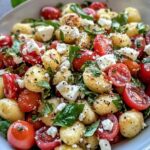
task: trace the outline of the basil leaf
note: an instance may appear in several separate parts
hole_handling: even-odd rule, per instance
[[[50,103],[46,102],[45,104],[44,102],[44,108],[42,110],[41,114],[42,116],[46,116],[52,112],[53,110],[53,105]]]
[[[146,63],[150,63],[150,57],[146,57],[148,58],[145,58],[141,61],[145,64]]]
[[[27,0],[11,0],[12,7],[15,7],[22,3],[26,1]]]
[[[146,34],[148,32],[149,28],[149,26],[142,23],[138,23],[137,26],[137,27],[139,34]]]
[[[73,124],[77,119],[78,121],[78,118],[80,114],[83,110],[84,106],[84,104],[70,104],[66,105],[64,109],[56,115],[56,118],[54,120],[54,125],[63,127],[67,127],[73,125]]]
[[[64,34],[62,30],[60,30],[60,38],[63,43],[64,41]]]
[[[145,89],[145,86],[139,79],[135,78],[132,77],[131,81],[134,86],[139,87]]]
[[[143,112],[144,119],[147,119],[150,115],[150,107],[145,110]]]
[[[42,100],[45,100],[49,98],[51,94],[51,90],[49,89],[44,89],[44,91],[42,93]]]
[[[100,123],[100,121],[97,121],[91,125],[87,127],[84,135],[85,137],[89,137],[93,135],[98,128]]]
[[[84,28],[85,32],[86,32],[91,35],[95,35],[93,36],[104,33],[106,32],[102,29],[97,30],[95,29],[91,29],[87,27]]]
[[[75,57],[76,58],[78,55],[78,51],[81,49],[77,46],[70,46],[69,51],[69,59],[70,63],[72,63]]]
[[[0,133],[5,139],[7,136],[7,131],[9,127],[11,124],[11,122],[0,117]]]
[[[70,7],[71,10],[76,13],[84,19],[93,20],[93,17],[86,14],[78,4],[72,4]]]
[[[47,89],[51,89],[49,82],[45,81],[41,81],[37,82],[37,85],[40,87]]]

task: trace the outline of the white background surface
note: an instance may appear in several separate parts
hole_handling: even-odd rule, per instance
[[[11,7],[10,0],[0,0],[0,17],[5,13],[11,9]]]

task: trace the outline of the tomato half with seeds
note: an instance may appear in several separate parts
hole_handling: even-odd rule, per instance
[[[150,97],[146,95],[143,89],[135,86],[131,84],[127,84],[125,87],[123,94],[123,100],[129,107],[140,111],[143,110],[147,109],[150,105]]]
[[[3,69],[4,68],[3,57],[4,57],[2,53],[0,53],[0,69]]]
[[[96,11],[94,9],[87,7],[82,9],[84,10],[83,11],[88,15],[90,15],[94,17],[96,16]]]
[[[73,61],[73,66],[75,70],[80,71],[81,68],[83,64],[87,62],[88,61],[94,61],[96,59],[96,55],[93,51],[87,50],[83,50],[85,51],[80,51],[79,54],[78,58],[75,58]]]
[[[19,120],[20,121],[17,121],[12,124],[11,125],[8,130],[7,135],[8,142],[15,148],[19,149],[24,150],[30,149],[34,144],[35,140],[34,141],[34,136],[35,134],[33,126],[29,123],[28,122]]]
[[[100,123],[99,127],[96,132],[97,137],[100,139],[106,139],[110,141],[113,141],[116,136],[118,135],[119,131],[119,126],[117,117],[113,114],[107,114],[109,115],[101,116],[100,119]],[[105,120],[106,120],[106,119],[111,121],[113,124],[111,131],[107,130],[104,130],[104,128],[101,122]]]
[[[4,93],[6,97],[12,99],[16,99],[18,97],[18,93],[20,89],[16,81],[16,80],[20,78],[17,74],[6,73],[8,74],[3,74],[2,79],[3,77],[4,87]]]
[[[103,8],[107,8],[107,4],[103,2],[94,2],[90,5],[90,9],[91,8],[95,10],[98,10]]]
[[[38,147],[43,150],[54,150],[56,146],[57,147],[61,145],[61,141],[58,135],[57,135],[54,137],[51,136],[47,134],[48,127],[44,127],[40,128],[40,129],[36,131],[36,134],[35,139]]]
[[[112,53],[112,51],[111,40],[104,36],[105,35],[99,34],[101,35],[98,35],[95,37],[93,45],[94,45],[94,50],[97,54],[101,56]]]
[[[149,84],[146,88],[146,91],[145,91],[148,96],[150,97],[150,86]]]
[[[12,43],[12,39],[10,35],[0,34],[0,48],[9,47],[11,47],[13,42]]]
[[[33,92],[26,89],[22,91],[19,95],[18,100],[18,104],[22,112],[28,112],[32,111],[37,110],[38,107],[41,99],[41,95],[38,93]]]
[[[131,75],[129,70],[126,65],[125,65],[121,63],[118,63],[113,65],[109,68],[108,73],[108,77],[111,82],[112,80],[112,84],[117,87],[123,87],[127,84],[126,83],[130,82],[131,78]]]

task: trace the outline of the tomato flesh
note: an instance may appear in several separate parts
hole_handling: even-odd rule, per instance
[[[100,122],[100,125],[97,131],[96,132],[97,137],[100,139],[106,139],[110,141],[113,141],[116,136],[118,135],[119,131],[119,126],[118,121],[115,115],[111,114],[109,114],[105,116],[101,116],[100,118],[101,122],[104,120],[108,119],[112,121],[113,122],[113,126],[111,131],[103,130],[103,128],[102,124]],[[101,128],[102,130],[100,130]]]
[[[0,48],[9,47],[11,47],[13,42],[12,43],[12,39],[11,36],[2,34],[0,34]]]
[[[97,54],[101,56],[112,53],[111,40],[104,36],[105,35],[99,34],[101,35],[97,35],[94,40],[94,44],[93,42],[94,46],[94,50]]]
[[[90,9],[91,8],[95,10],[98,10],[103,8],[107,8],[107,4],[103,2],[94,2],[90,5]]]
[[[130,107],[137,110],[141,110],[139,111],[147,109],[150,105],[150,97],[146,95],[143,89],[136,87],[131,84],[127,84],[124,90],[123,95],[123,99],[126,104]]]
[[[36,139],[35,137],[37,145],[40,149],[45,150],[54,150],[55,148],[56,147],[62,144],[61,143],[61,142],[57,134],[56,137],[53,138],[49,135],[48,135],[46,131],[49,129],[47,127],[43,127],[41,128],[40,129],[36,131]]]
[[[80,71],[81,68],[84,63],[88,61],[94,61],[96,57],[96,55],[93,51],[87,50],[83,51],[80,51],[79,54],[80,55],[79,58],[75,58],[73,61],[73,66],[75,70]]]
[[[8,142],[15,148],[16,148],[24,150],[30,149],[34,144],[34,130],[33,126],[29,123],[25,121],[17,121],[12,124],[11,125],[8,130],[7,135]]]
[[[96,16],[96,11],[94,9],[87,7],[88,8],[83,8],[83,10],[85,13],[94,17]]]
[[[113,85],[117,86],[118,87],[123,87],[127,84],[126,83],[130,82],[131,78],[131,76],[130,72],[127,67],[127,66],[121,63],[118,63],[113,65],[109,68],[108,73],[108,78],[112,81]]]

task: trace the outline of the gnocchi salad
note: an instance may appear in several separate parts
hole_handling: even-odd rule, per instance
[[[126,138],[130,139],[138,135],[146,126],[145,119],[150,115],[150,29],[149,25],[143,23],[140,13],[136,8],[130,7],[126,8],[121,12],[116,12],[109,8],[105,2],[91,2],[85,1],[81,4],[74,3],[60,4],[55,7],[49,6],[45,6],[40,10],[38,19],[32,18],[24,18],[21,22],[14,24],[10,34],[0,34],[0,134],[6,138],[12,147],[23,150],[35,149],[48,150],[111,150],[111,145],[117,143]]]

